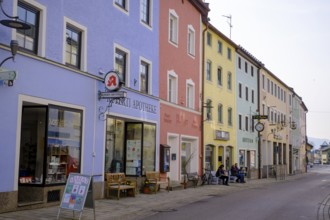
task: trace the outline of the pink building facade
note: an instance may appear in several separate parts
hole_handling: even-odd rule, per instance
[[[185,173],[197,172],[201,174],[202,156],[202,130],[201,125],[202,121],[201,106],[201,78],[202,62],[201,51],[202,21],[207,18],[208,9],[208,5],[198,0],[168,0],[166,1],[160,1],[160,29],[159,83],[160,109],[160,142],[161,146],[170,147],[169,158],[170,171],[166,174],[174,182],[182,182]]]

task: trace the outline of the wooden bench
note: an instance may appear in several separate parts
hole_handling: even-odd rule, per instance
[[[117,191],[117,199],[119,200],[121,192],[124,191],[125,193],[129,193],[133,196],[135,197],[136,191],[136,185],[137,187],[136,181],[129,180],[128,182],[126,179],[126,177],[124,173],[106,173],[106,185],[107,197],[110,198],[111,191]]]
[[[194,187],[196,187],[198,185],[199,177],[198,173],[196,172],[192,172],[194,173],[187,173],[187,177],[188,181],[192,182]]]
[[[166,188],[168,192],[170,189],[170,178],[168,177],[161,177],[159,172],[157,171],[146,171],[146,181],[147,181],[152,184],[155,184],[155,194],[159,189],[160,191],[161,185],[166,185]]]

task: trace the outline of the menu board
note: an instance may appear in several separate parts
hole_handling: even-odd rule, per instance
[[[82,211],[84,207],[85,202],[91,180],[91,176],[79,174],[80,173],[70,173],[69,175],[63,195],[61,203],[60,208],[73,210],[78,211]]]

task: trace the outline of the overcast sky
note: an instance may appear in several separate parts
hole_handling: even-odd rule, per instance
[[[309,137],[330,139],[330,42],[330,0],[273,0],[205,0],[208,2],[211,10],[209,16],[213,25],[224,34],[229,37],[230,31],[228,19],[222,15],[232,15],[232,22],[231,39],[237,44],[242,46],[255,56],[258,59],[263,62],[268,69],[289,86],[294,88],[295,91],[303,100],[308,109],[307,118],[307,134]]]

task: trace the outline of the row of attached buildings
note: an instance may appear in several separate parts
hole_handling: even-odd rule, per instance
[[[4,0],[0,2],[4,12],[0,16],[0,55],[0,61],[11,56],[11,50],[18,41],[18,49],[14,63],[10,58],[1,64],[0,83],[0,145],[1,149],[0,162],[2,180],[0,184],[0,212],[15,210],[20,208],[58,204],[70,172],[77,172],[93,176],[95,198],[104,198],[104,174],[108,172],[123,172],[142,184],[146,171],[160,171],[163,176],[168,176],[173,184],[182,183],[185,173],[197,172],[201,175],[205,169],[215,170],[223,163],[228,170],[236,162],[242,167],[246,167],[250,178],[266,178],[271,176],[273,165],[282,166],[287,174],[306,171],[306,118],[307,108],[299,95],[246,50],[228,38],[209,22],[208,13],[212,6],[200,0],[100,0],[92,3],[86,0],[59,1],[43,0]],[[104,77],[116,70],[122,83],[120,98],[105,98],[100,94],[107,93]],[[29,29],[19,29],[18,27],[25,23]],[[19,17],[10,19],[7,15]],[[9,25],[15,21],[19,24]]]

